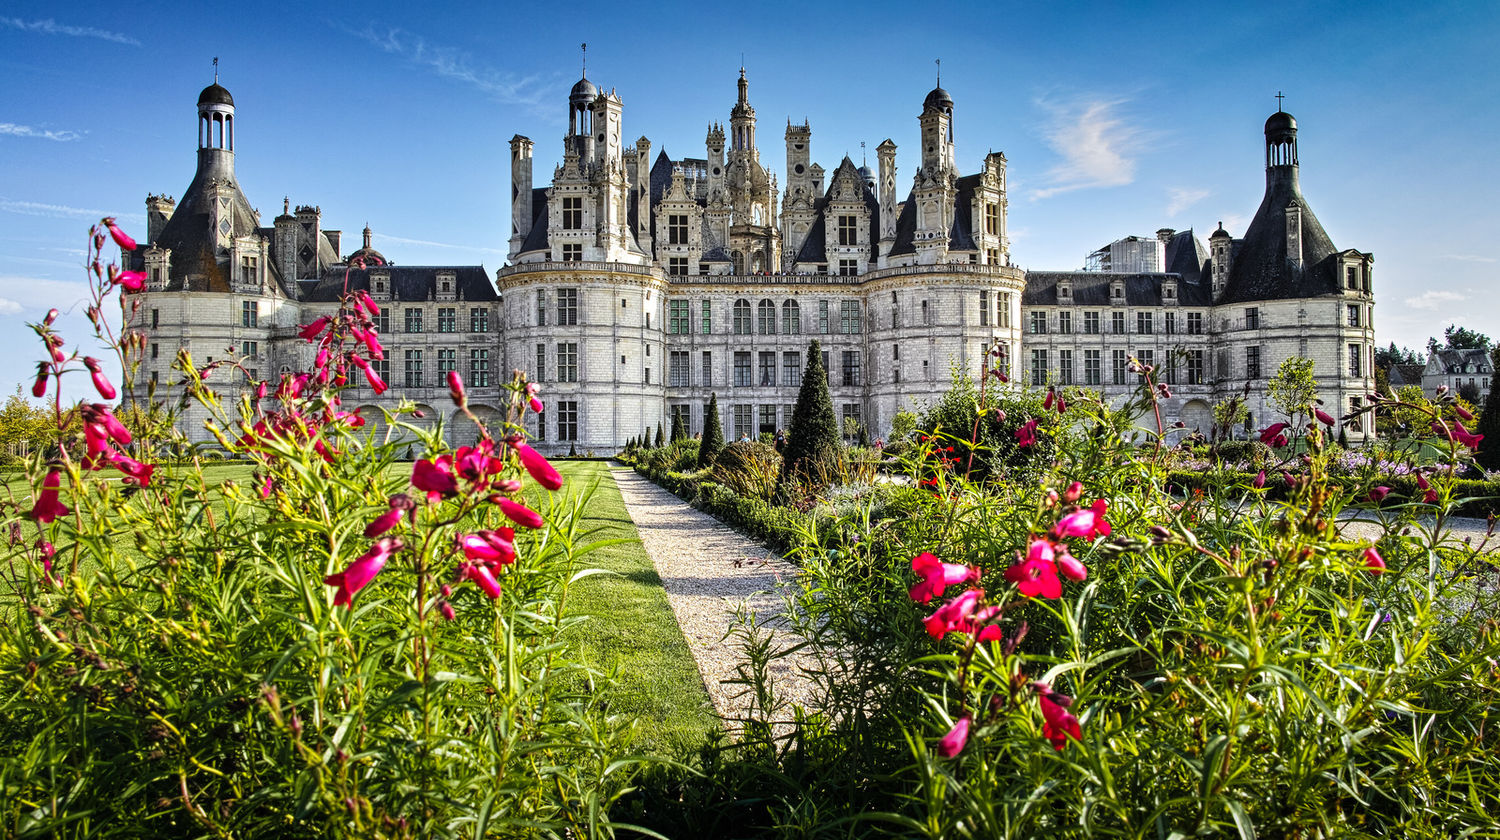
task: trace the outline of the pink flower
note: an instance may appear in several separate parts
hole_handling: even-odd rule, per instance
[[[1058,546],[1055,555],[1057,569],[1066,577],[1075,582],[1081,582],[1087,578],[1087,568],[1069,552],[1066,546]]]
[[[1386,570],[1386,565],[1381,556],[1373,546],[1365,550],[1363,554],[1363,566],[1368,570],[1370,574],[1377,575],[1381,574]]]
[[[98,360],[92,357],[85,357],[84,362],[92,377],[93,383],[97,390],[104,399],[111,400],[116,399],[116,390],[106,377]]]
[[[366,290],[359,290],[355,296],[355,303],[356,307],[362,307],[368,316],[373,319],[379,316],[379,309],[369,294]]]
[[[143,487],[148,486],[154,470],[154,465],[146,465],[120,453],[114,453],[109,456],[110,462],[128,476],[136,481]]]
[[[342,572],[325,576],[325,584],[339,587],[334,602],[334,606],[347,606],[351,604],[351,599],[381,571],[388,561],[391,554],[402,549],[403,543],[397,538],[381,538],[370,549],[354,561]]]
[[[457,492],[457,481],[451,470],[448,457],[442,456],[436,462],[425,459],[418,460],[414,465],[411,483],[418,489],[427,492],[430,501]]]
[[[492,600],[498,598],[501,593],[501,587],[488,566],[481,564],[466,564],[461,567],[464,577],[473,582]]]
[[[979,599],[985,593],[978,589],[970,589],[941,607],[933,614],[922,621],[931,638],[940,639],[950,631],[969,632],[972,626],[970,619],[973,614]]]
[[[298,334],[302,338],[310,342],[316,337],[324,331],[331,319],[330,316],[325,315],[318,318],[306,325],[302,327]]]
[[[44,479],[41,492],[38,496],[30,515],[39,523],[49,523],[60,516],[66,516],[71,510],[60,502],[59,493],[61,474],[60,469],[54,468],[48,472]]]
[[[467,560],[480,561],[491,564],[507,564],[513,562],[516,557],[512,541],[513,534],[508,536],[500,532],[486,530],[474,534],[460,535],[456,538],[457,545],[464,553]]]
[[[1017,441],[1017,445],[1022,448],[1026,448],[1035,444],[1036,440],[1035,432],[1037,427],[1038,421],[1034,418],[1028,421],[1015,431],[1015,436]]]
[[[491,500],[497,503],[502,513],[517,524],[524,527],[534,529],[543,527],[545,523],[542,516],[528,507],[503,496],[492,496]]]
[[[108,229],[111,236],[118,246],[125,250],[131,251],[136,250],[137,246],[136,241],[117,226],[113,217],[103,218],[103,222]]]
[[[971,723],[971,716],[965,715],[958,719],[950,730],[939,742],[937,746],[937,754],[943,758],[952,758],[959,754],[965,747]]]
[[[539,414],[544,411],[544,404],[536,395],[540,390],[540,385],[534,382],[526,384],[526,392],[529,406],[533,412]]]
[[[1264,469],[1261,469],[1257,474],[1252,483],[1255,489],[1263,489],[1266,483],[1266,473]]]
[[[1062,500],[1070,505],[1075,502],[1081,497],[1083,489],[1081,482],[1073,481],[1065,490],[1062,496]]]
[[[440,612],[446,620],[451,621],[455,620],[455,611],[451,604],[447,601],[441,601],[438,606]]]
[[[1332,428],[1336,423],[1334,418],[1321,409],[1315,409],[1314,414],[1318,421]]]
[[[1285,446],[1285,440],[1283,432],[1290,427],[1290,423],[1280,422],[1272,425],[1260,433],[1260,441],[1264,444],[1272,446]]]
[[[920,582],[910,589],[910,597],[918,603],[927,604],[935,597],[941,597],[946,587],[972,581],[979,581],[980,571],[961,564],[950,564],[941,562],[938,558],[930,553],[924,552],[911,560],[912,570],[921,578]]]
[[[1012,566],[1005,571],[1004,576],[1009,581],[1018,584],[1018,589],[1023,596],[1053,599],[1060,598],[1062,589],[1057,574],[1055,559],[1055,550],[1049,541],[1042,539],[1034,539],[1029,547],[1026,559]]]
[[[1089,508],[1078,510],[1063,517],[1054,527],[1052,533],[1055,538],[1083,538],[1092,539],[1100,535],[1107,536],[1111,533],[1111,526],[1102,517],[1107,508],[1107,502],[1103,499],[1099,499]]]
[[[139,292],[144,288],[147,276],[145,272],[141,271],[126,270],[118,272],[113,278],[115,282],[129,292]]]
[[[404,511],[396,507],[392,507],[370,522],[364,530],[364,537],[369,538],[374,538],[395,527],[399,522]]]
[[[1055,388],[1049,385],[1043,405],[1044,410],[1049,410],[1053,407],[1056,397]]]
[[[1471,421],[1474,419],[1474,415],[1461,405],[1455,403],[1453,407],[1455,412],[1462,420]]]
[[[1376,486],[1368,495],[1369,501],[1378,504],[1391,492],[1391,488],[1387,486]]]
[[[1081,741],[1081,729],[1078,719],[1067,710],[1066,706],[1071,704],[1071,698],[1052,691],[1045,684],[1039,683],[1039,705],[1044,719],[1043,734],[1057,751],[1063,750],[1069,737]]]
[[[557,471],[545,458],[530,447],[518,439],[513,438],[510,442],[511,446],[516,450],[524,467],[533,479],[545,488],[554,491],[560,489],[563,484],[563,479]]]
[[[450,395],[455,405],[462,408],[466,402],[466,394],[464,384],[460,374],[457,370],[450,370],[447,374],[447,383],[450,389]]]
[[[37,376],[33,386],[32,392],[34,397],[39,398],[43,397],[46,392],[47,382],[49,374],[48,367],[46,362],[39,362],[38,367]]]
[[[373,368],[368,361],[356,355],[352,359],[362,370],[367,380],[369,385],[377,396],[383,393],[387,390],[388,386]]]
[[[263,499],[269,498],[272,494],[274,488],[274,484],[270,475],[267,475],[262,483],[260,490],[260,494]]]

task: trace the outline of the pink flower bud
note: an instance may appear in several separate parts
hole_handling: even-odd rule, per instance
[[[1314,413],[1318,421],[1329,427],[1333,427],[1336,423],[1334,418],[1321,409],[1315,409]]]
[[[554,467],[545,458],[530,447],[518,439],[513,439],[509,442],[519,455],[522,464],[532,478],[548,490],[559,490],[563,484],[563,479]]]
[[[1263,488],[1266,483],[1266,474],[1265,470],[1260,470],[1256,476],[1252,483],[1254,488],[1259,489]]]
[[[102,220],[108,229],[110,235],[121,249],[132,251],[137,249],[137,242],[132,238],[117,226],[113,217],[107,217]]]
[[[45,395],[49,373],[46,362],[39,362],[37,376],[32,389],[33,397],[40,398]]]
[[[331,319],[330,316],[325,315],[318,318],[301,328],[298,336],[310,342],[326,328]]]
[[[85,357],[84,362],[91,374],[93,383],[103,399],[110,400],[116,399],[116,391],[105,375],[98,360],[92,357]]]
[[[1076,502],[1081,496],[1083,488],[1082,484],[1077,481],[1073,481],[1066,489],[1062,497],[1063,501],[1069,504]]]
[[[1381,574],[1385,571],[1386,567],[1382,557],[1374,547],[1366,548],[1363,554],[1363,563],[1364,567],[1370,574],[1377,575]]]
[[[1456,414],[1463,420],[1472,421],[1474,416],[1471,412],[1467,410],[1461,405],[1456,404],[1453,406]]]
[[[447,381],[450,391],[450,395],[455,405],[461,408],[465,406],[466,402],[466,394],[464,384],[460,374],[457,370],[450,370],[447,374]]]
[[[1377,486],[1367,495],[1370,501],[1378,504],[1390,493],[1391,488],[1387,486]]]
[[[146,280],[146,274],[142,271],[121,271],[114,278],[118,285],[130,292],[139,292],[144,288]]]
[[[971,716],[965,715],[959,719],[945,736],[939,742],[936,750],[939,756],[946,758],[952,758],[958,755],[965,747],[971,723]]]
[[[52,308],[48,312],[44,319],[44,324],[50,326],[60,314],[56,308]]]

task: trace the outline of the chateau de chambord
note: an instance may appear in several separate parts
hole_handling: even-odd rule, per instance
[[[337,309],[343,290],[367,289],[381,308],[378,326],[387,359],[376,368],[392,387],[379,398],[360,380],[344,394],[349,407],[420,403],[428,423],[444,417],[454,442],[471,441],[475,431],[450,403],[444,378],[451,369],[463,374],[476,414],[495,419],[506,408],[502,384],[517,369],[543,385],[547,411],[526,420],[540,450],[608,452],[681,413],[691,434],[701,431],[710,395],[717,392],[723,429],[734,438],[788,427],[810,340],[820,341],[835,411],[862,424],[871,441],[887,433],[897,411],[920,408],[950,385],[955,368],[977,374],[987,348],[998,345],[1012,380],[1031,385],[1084,386],[1117,397],[1139,386],[1130,358],[1157,366],[1173,395],[1162,403],[1167,420],[1207,434],[1214,402],[1249,389],[1250,427],[1273,420],[1265,385],[1286,357],[1310,357],[1325,406],[1347,412],[1373,389],[1372,254],[1335,248],[1300,191],[1297,122],[1281,110],[1265,121],[1265,197],[1242,237],[1220,227],[1203,240],[1191,230],[1120,239],[1089,256],[1083,271],[1024,271],[1012,263],[1007,224],[1007,159],[991,152],[978,172],[958,172],[954,126],[961,107],[939,86],[920,102],[920,149],[902,154],[889,139],[877,146],[875,171],[844,157],[830,172],[814,161],[812,125],[786,123],[782,172],[762,161],[757,117],[743,69],[728,124],[710,123],[700,157],[671,158],[644,136],[627,145],[623,97],[582,78],[569,93],[560,165],[549,175],[534,171],[535,143],[519,133],[510,140],[510,253],[506,266],[400,266],[372,248],[369,227],[358,247],[325,225],[318,207],[286,203],[266,227],[235,178],[235,101],[216,81],[197,101],[197,171],[182,198],[147,196],[146,245],[130,256],[149,279],[137,312],[149,345],[135,380],[137,399],[153,384],[157,400],[169,398],[181,376],[170,369],[178,348],[187,346],[197,364],[234,358],[241,366],[217,368],[207,380],[227,397],[312,364],[312,347],[298,338],[298,326]],[[200,410],[189,410],[179,422],[190,438],[208,439]],[[900,165],[914,168],[903,193]],[[1351,440],[1373,430],[1355,423]]]

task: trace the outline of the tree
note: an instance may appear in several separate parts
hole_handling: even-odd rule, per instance
[[[788,441],[784,450],[781,477],[783,483],[789,478],[809,478],[821,468],[825,470],[832,467],[840,452],[839,424],[835,416],[819,343],[814,339],[809,347],[800,390],[793,412]]]
[[[659,421],[657,425],[655,440],[655,447],[659,448],[663,447],[665,443],[662,423]]]
[[[1453,324],[1447,327],[1444,332],[1444,338],[1447,349],[1455,350],[1474,349],[1489,350],[1493,343],[1487,335]]]
[[[698,454],[698,465],[700,469],[713,466],[724,447],[724,441],[719,416],[716,393],[712,393],[705,414],[704,430]]]
[[[56,439],[56,423],[53,415],[47,408],[33,404],[22,395],[19,384],[15,393],[8,398],[0,409],[0,459],[9,458],[13,449],[16,456],[42,447]]]
[[[1458,386],[1457,391],[1457,396],[1461,399],[1472,405],[1479,403],[1481,398],[1479,386],[1474,383],[1465,383]]]
[[[674,444],[686,439],[688,437],[686,428],[683,421],[682,413],[674,411],[672,415],[672,419],[670,435],[670,441]]]
[[[1500,469],[1500,383],[1492,382],[1492,386],[1486,399],[1474,431],[1484,436],[1475,454],[1478,463],[1487,470]],[[1500,347],[1491,352],[1492,370],[1494,364],[1500,363]]]
[[[1297,415],[1310,415],[1312,403],[1316,397],[1316,381],[1313,374],[1313,360],[1303,357],[1289,357],[1280,365],[1276,374],[1268,383],[1267,390],[1272,402],[1288,420],[1295,424]]]

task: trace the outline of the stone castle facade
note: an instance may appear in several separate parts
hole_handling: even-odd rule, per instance
[[[142,301],[151,348],[136,382],[171,390],[168,367],[179,346],[189,346],[197,363],[227,352],[241,367],[216,371],[210,381],[229,391],[311,365],[311,348],[296,338],[297,325],[336,309],[341,291],[367,288],[382,308],[386,395],[355,386],[345,396],[352,406],[417,401],[430,419],[446,417],[455,443],[473,438],[446,399],[446,371],[460,370],[481,417],[503,411],[501,383],[517,368],[543,384],[548,411],[527,421],[540,449],[609,451],[681,413],[691,433],[701,431],[709,395],[717,392],[726,435],[754,435],[789,426],[809,340],[820,340],[836,412],[881,437],[901,409],[916,409],[950,386],[954,369],[978,372],[986,349],[998,345],[1013,379],[1031,384],[1085,385],[1114,398],[1137,387],[1129,358],[1157,365],[1174,392],[1163,413],[1206,433],[1212,403],[1249,388],[1253,425],[1271,421],[1264,386],[1285,357],[1311,357],[1324,403],[1347,411],[1373,388],[1371,254],[1336,250],[1300,193],[1295,120],[1279,111],[1266,124],[1267,193],[1243,239],[1218,229],[1205,247],[1192,231],[1160,230],[1150,249],[1163,271],[1024,272],[1010,263],[1006,157],[993,152],[976,173],[961,174],[956,165],[953,98],[939,86],[922,102],[920,159],[907,194],[898,201],[897,148],[889,139],[877,146],[878,172],[844,158],[830,174],[812,160],[810,124],[786,124],[785,192],[761,160],[755,111],[743,69],[728,126],[710,124],[702,156],[673,159],[643,138],[624,144],[622,98],[582,78],[570,92],[562,161],[544,183],[534,183],[534,142],[512,137],[510,261],[491,278],[482,266],[395,266],[369,245],[340,256],[341,233],[323,228],[317,207],[290,207],[264,228],[234,179],[233,97],[216,83],[200,95],[198,171],[182,200],[148,196],[147,246],[132,256],[149,277]],[[189,412],[183,430],[203,439],[202,417]]]

